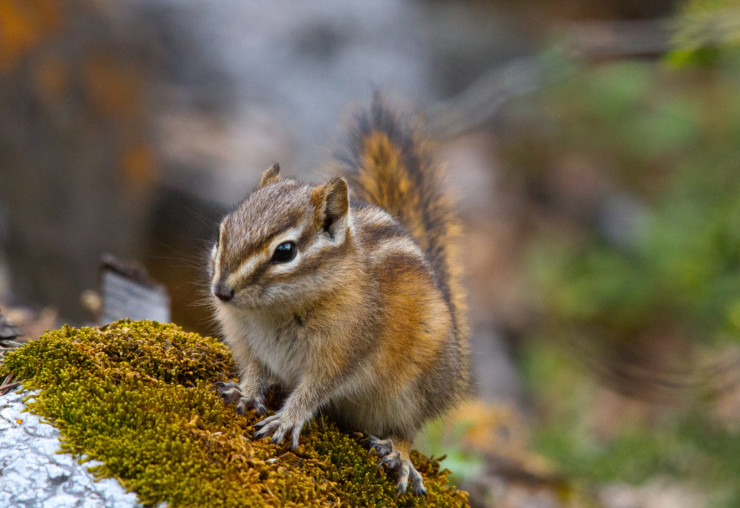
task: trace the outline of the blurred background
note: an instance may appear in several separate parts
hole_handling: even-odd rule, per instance
[[[463,246],[472,330],[471,355],[477,396],[449,418],[431,425],[416,445],[426,453],[441,457],[474,506],[697,507],[740,506],[740,4],[737,0],[567,1],[315,0],[311,2],[228,0],[0,0],[0,308],[34,335],[61,322],[82,324],[93,321],[89,291],[98,289],[100,257],[105,253],[140,261],[170,291],[173,321],[191,330],[214,334],[204,302],[204,257],[220,216],[237,205],[271,163],[280,162],[283,174],[317,180],[341,135],[343,120],[353,105],[368,105],[376,89],[422,115],[447,167],[466,230]]]

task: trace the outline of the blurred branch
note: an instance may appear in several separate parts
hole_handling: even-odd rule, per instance
[[[672,24],[674,32],[674,42],[679,50],[694,50],[713,45],[726,45],[740,42],[740,7],[714,8],[708,10],[690,11],[678,17]]]
[[[575,25],[568,28],[562,44],[564,54],[572,59],[625,58],[641,56],[658,56],[671,49],[672,21],[663,19],[643,21],[598,22]]]
[[[429,109],[425,115],[428,134],[439,139],[454,137],[479,127],[498,113],[502,106],[514,98],[537,90],[542,86],[544,65],[539,57],[526,57],[491,70],[486,73],[460,94]]]
[[[671,49],[672,21],[661,19],[647,21],[594,23],[580,24],[567,28],[559,44],[554,48],[533,56],[518,59],[487,72],[460,94],[431,108],[427,113],[427,123],[430,135],[440,139],[453,137],[477,128],[495,116],[506,103],[517,97],[530,93],[567,77],[576,63],[598,59],[655,56],[664,54]]]
[[[11,373],[3,379],[0,385],[0,396],[4,395],[22,384],[18,381],[14,381],[14,375]]]

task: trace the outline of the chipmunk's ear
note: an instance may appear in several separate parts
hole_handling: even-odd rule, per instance
[[[335,177],[327,183],[314,188],[312,195],[312,200],[316,208],[315,213],[315,219],[318,227],[328,233],[331,239],[339,241],[344,238],[344,234],[348,225],[349,207],[349,193],[347,183],[343,178]]]
[[[271,167],[264,171],[259,184],[260,188],[265,186],[271,183],[275,183],[280,179],[279,172],[280,168],[278,163],[274,163]]]

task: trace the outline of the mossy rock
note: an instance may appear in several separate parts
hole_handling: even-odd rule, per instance
[[[271,444],[267,439],[253,441],[253,425],[259,420],[253,412],[237,416],[233,407],[223,403],[213,388],[214,382],[234,380],[235,367],[229,349],[215,339],[185,332],[174,325],[145,321],[119,321],[102,328],[63,328],[49,332],[6,356],[0,368],[0,378],[11,373],[24,380],[23,387],[40,391],[27,403],[30,411],[47,419],[61,430],[62,449],[85,460],[95,459],[103,463],[90,469],[96,477],[116,477],[124,487],[136,492],[141,503],[149,505],[165,502],[173,506],[241,507],[246,506],[467,506],[467,494],[448,484],[446,470],[440,471],[439,463],[413,451],[411,460],[423,476],[428,493],[426,499],[408,493],[396,498],[394,476],[378,469],[378,458],[361,446],[357,436],[340,432],[332,422],[322,416],[306,427],[297,450]]]

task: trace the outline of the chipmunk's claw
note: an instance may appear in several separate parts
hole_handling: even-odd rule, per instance
[[[253,409],[260,415],[266,414],[266,409],[261,397],[245,397],[242,392],[240,386],[235,382],[216,382],[215,386],[222,400],[227,404],[237,404],[236,411],[237,414],[245,414],[249,409]]]
[[[371,449],[375,449],[379,457],[383,457],[391,453],[393,449],[392,441],[390,439],[386,439],[382,440],[374,436],[370,436],[367,440],[367,444]]]
[[[400,452],[396,451],[388,454],[384,456],[379,460],[378,466],[381,470],[385,466],[389,469],[395,469],[399,467],[401,463]]]
[[[263,403],[258,399],[254,398],[250,399],[243,396],[239,401],[236,408],[236,412],[239,414],[245,414],[247,410],[251,409],[255,411],[258,415],[262,416],[266,414],[267,410]]]
[[[410,471],[411,475],[410,479],[412,487],[412,492],[416,495],[420,495],[427,496],[427,491],[424,485],[422,475],[412,466]]]
[[[369,441],[372,448],[376,450],[381,457],[379,461],[379,469],[384,467],[397,472],[397,496],[407,492],[408,484],[411,483],[412,491],[415,495],[427,495],[422,476],[414,467],[407,455],[393,448],[392,439],[382,440],[371,436]]]
[[[221,398],[226,404],[230,404],[237,403],[242,396],[241,390],[238,384],[232,381],[233,382],[219,382],[215,383],[215,387]]]
[[[291,421],[284,417],[282,411],[255,424],[255,427],[262,429],[255,433],[255,438],[259,439],[268,436],[272,433],[272,438],[271,442],[275,444],[280,444],[289,431],[291,434],[291,447],[294,449],[298,447],[300,434],[304,422]]]

